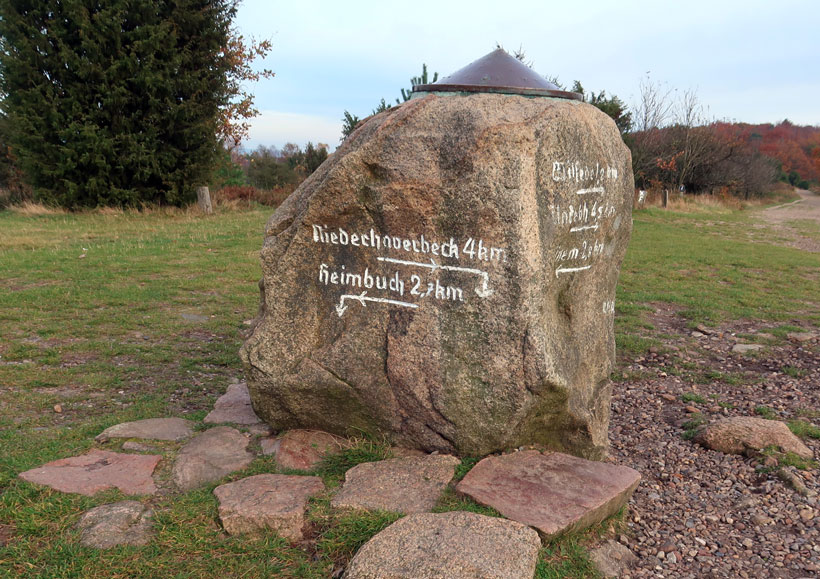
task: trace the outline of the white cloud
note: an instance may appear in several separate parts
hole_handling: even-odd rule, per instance
[[[340,137],[342,125],[340,120],[323,116],[285,112],[273,110],[261,110],[259,115],[252,120],[248,140],[243,143],[244,148],[251,150],[259,145],[274,146],[280,147],[289,142],[304,146],[308,141],[328,144],[331,151],[338,145]]]

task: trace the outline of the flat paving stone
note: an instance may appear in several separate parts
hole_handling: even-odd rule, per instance
[[[338,436],[321,431],[309,430],[291,430],[276,438],[268,438],[261,440],[262,453],[266,455],[274,455],[277,463],[282,467],[291,469],[308,470],[313,468],[328,454],[338,453],[350,444],[347,440]]]
[[[132,438],[154,440],[179,441],[186,439],[193,434],[193,423],[180,418],[154,418],[118,424],[107,428],[94,439],[98,442],[104,442],[114,438]]]
[[[556,452],[546,453],[532,450],[485,458],[476,465],[456,487],[457,491],[499,511],[505,517],[533,527],[548,538],[564,531],[581,529],[601,521],[619,510],[628,500],[641,478],[639,472],[627,467],[592,461]]]
[[[212,411],[204,418],[204,422],[213,424],[228,423],[243,425],[253,425],[262,422],[253,410],[247,384],[244,382],[240,382],[229,385],[226,393],[217,400]]]
[[[292,475],[262,474],[249,477],[217,487],[214,492],[219,502],[219,517],[226,532],[231,535],[263,536],[267,531],[274,531],[287,540],[294,542],[302,540],[307,502],[310,497],[319,493],[325,489],[322,479],[318,477]]]
[[[246,468],[255,457],[247,449],[249,439],[235,429],[227,426],[220,426],[208,430],[194,437],[180,449],[172,473],[174,483],[182,490],[189,490],[208,483],[216,481],[231,473]]]
[[[537,532],[517,522],[466,512],[449,512],[444,513],[425,513],[410,515],[397,521],[373,537],[361,547],[352,560],[345,574],[345,579],[512,579],[533,578],[541,542]]]
[[[138,546],[147,544],[150,540],[152,535],[152,521],[153,511],[148,507],[137,501],[122,501],[117,503],[102,505],[91,509],[83,515],[77,525],[81,532],[81,544],[103,550],[120,545],[127,545]]]
[[[345,481],[341,489],[331,501],[332,506],[355,508],[370,510],[387,510],[410,514],[430,511],[435,505],[442,492],[453,477],[460,459],[449,455],[426,455],[421,457],[399,458],[360,464],[347,471],[345,475]]]
[[[27,481],[48,486],[62,492],[75,493],[91,496],[100,491],[115,487],[127,495],[154,494],[157,490],[151,475],[162,456],[156,455],[141,455],[117,453],[103,450],[92,450],[82,455],[53,461],[36,468],[23,472],[18,476]]]

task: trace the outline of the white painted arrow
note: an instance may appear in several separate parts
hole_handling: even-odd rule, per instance
[[[364,308],[367,301],[380,303],[384,303],[412,308],[418,308],[417,304],[388,299],[386,298],[368,297],[366,291],[365,291],[358,295],[345,294],[341,296],[339,304],[335,308],[339,317],[342,317],[345,312],[348,308],[344,303],[346,299],[350,299],[358,301]]]
[[[576,191],[576,194],[581,195],[592,193],[604,193],[605,190],[604,187],[591,187],[593,188],[588,188],[580,189]]]
[[[599,227],[598,222],[593,225],[581,226],[577,226],[570,229],[570,232],[577,232],[587,230],[597,230]]]
[[[430,263],[408,261],[385,257],[377,257],[378,261],[418,267],[428,268],[434,272],[439,269],[450,271],[457,271],[474,274],[478,275],[482,277],[482,283],[481,287],[476,287],[475,291],[478,296],[482,298],[486,298],[493,294],[493,290],[488,287],[489,281],[489,274],[482,270],[460,267],[456,266],[440,265],[431,258]]]
[[[557,279],[561,273],[567,273],[586,270],[591,268],[591,265],[587,265],[587,266],[571,268],[557,268],[555,272]]]

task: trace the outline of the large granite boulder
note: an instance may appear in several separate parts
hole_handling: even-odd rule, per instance
[[[386,433],[401,446],[458,454],[483,455],[512,446],[533,443],[595,459],[606,454],[610,396],[608,377],[614,356],[613,318],[616,281],[630,235],[633,186],[630,156],[613,121],[595,107],[578,101],[497,94],[428,95],[370,118],[277,210],[267,224],[261,257],[263,267],[262,302],[258,319],[241,351],[254,410],[275,429],[314,428],[342,435],[357,430]]]

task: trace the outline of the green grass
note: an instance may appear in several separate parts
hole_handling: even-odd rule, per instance
[[[753,228],[751,212],[710,209],[688,213],[651,208],[635,211],[633,236],[621,271],[617,293],[616,326],[618,345],[627,353],[644,352],[653,336],[640,328],[641,308],[653,303],[671,303],[693,326],[699,323],[710,325],[732,320],[749,319],[782,322],[799,317],[816,326],[820,324],[820,300],[816,292],[820,255],[770,244],[774,237],[767,229]],[[805,330],[785,323],[770,333],[783,338],[787,332]]]
[[[53,492],[24,482],[16,475],[46,462],[82,453],[94,446],[93,437],[107,427],[120,422],[160,416],[181,416],[200,422],[230,381],[242,372],[238,354],[245,320],[255,317],[258,305],[259,254],[264,226],[273,210],[258,207],[204,217],[182,212],[100,212],[42,215],[0,212],[0,525],[12,529],[13,539],[0,552],[0,576],[23,577],[326,577],[345,563],[359,545],[399,516],[394,513],[341,512],[331,508],[329,494],[312,500],[309,507],[310,535],[306,545],[292,546],[273,536],[257,541],[227,537],[219,526],[212,486],[174,496],[151,498],[157,523],[156,535],[148,546],[97,551],[79,546],[75,524],[84,509],[122,498],[118,493],[103,493],[91,498]],[[635,212],[634,233],[618,282],[615,324],[617,348],[620,356],[639,356],[667,341],[647,315],[663,302],[682,314],[689,326],[739,320],[763,320],[776,340],[806,329],[793,323],[820,325],[819,255],[769,244],[772,235],[752,227],[747,213],[713,210],[685,213],[650,209]],[[590,536],[572,535],[552,541],[541,552],[537,577],[594,577],[586,552]],[[362,439],[352,448],[327,460],[315,470],[330,488],[338,485],[349,466],[390,456],[387,442]],[[674,362],[665,369],[692,384],[746,382],[741,374],[716,373]],[[448,490],[435,508],[440,511],[459,509],[498,515]],[[269,457],[259,457],[248,469],[227,479],[264,472],[282,472]],[[651,370],[626,370],[623,366],[613,371],[613,379],[633,380],[652,375]],[[459,481],[478,460],[466,457],[456,471]],[[805,422],[793,425],[805,436],[816,436],[816,428]],[[693,433],[704,417],[695,414],[685,428]],[[806,409],[804,417],[816,418],[816,410]],[[801,376],[799,367],[782,371]]]
[[[820,439],[820,427],[817,426],[809,422],[801,420],[792,420],[787,422],[787,424],[792,433],[801,438],[807,438]]]
[[[777,416],[776,412],[772,409],[766,406],[755,406],[755,413],[763,418],[771,420],[776,420]]]
[[[692,417],[682,425],[683,430],[682,437],[687,440],[692,440],[695,436],[702,425],[706,424],[706,417],[700,413],[695,413],[690,416]]]
[[[705,403],[707,399],[703,397],[703,396],[693,392],[688,392],[681,395],[681,400],[685,402]]]

